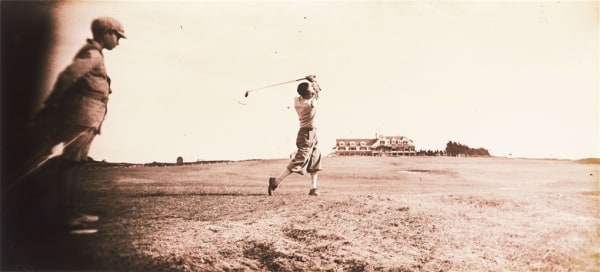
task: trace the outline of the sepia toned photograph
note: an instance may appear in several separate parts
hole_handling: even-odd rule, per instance
[[[357,0],[323,1],[161,1],[25,1],[1,0],[0,5],[1,48],[0,107],[1,126],[0,271],[600,271],[600,1],[367,1]]]

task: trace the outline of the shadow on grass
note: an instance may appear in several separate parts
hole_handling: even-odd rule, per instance
[[[268,195],[265,193],[260,194],[258,193],[229,193],[211,192],[207,192],[185,193],[179,193],[159,192],[153,192],[149,193],[140,193],[132,194],[129,196],[142,198],[151,197],[167,197],[190,196],[235,196],[244,197],[251,196],[255,197],[260,196],[264,197]]]
[[[30,227],[7,240],[1,242],[10,243],[2,248],[7,250],[2,252],[1,271],[168,271],[172,270],[173,264],[159,259],[141,256],[133,256],[125,254],[119,254],[119,252],[135,252],[135,248],[125,240],[118,242],[112,243],[110,249],[102,245],[103,234],[92,234],[80,235],[72,234],[63,228],[54,226],[40,225],[36,228]]]

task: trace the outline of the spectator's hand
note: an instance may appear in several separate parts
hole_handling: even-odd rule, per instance
[[[307,80],[311,82],[315,82],[316,80],[316,75],[308,75],[304,78]]]

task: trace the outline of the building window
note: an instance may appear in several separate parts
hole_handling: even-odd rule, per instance
[[[339,142],[338,145],[343,147],[344,145],[345,147],[345,142]]]
[[[360,141],[360,146],[366,146],[366,142],[362,141],[361,143]]]
[[[352,147],[356,146],[356,143],[354,142],[350,142],[350,146]]]

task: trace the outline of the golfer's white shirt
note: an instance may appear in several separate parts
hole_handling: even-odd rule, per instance
[[[297,112],[299,119],[299,124],[301,128],[315,128],[316,102],[314,98],[308,100],[304,99],[300,96],[299,96],[294,99],[294,106]]]

